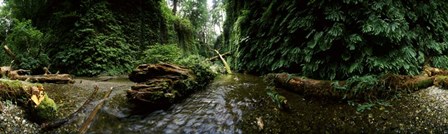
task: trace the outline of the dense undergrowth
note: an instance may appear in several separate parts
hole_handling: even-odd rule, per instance
[[[30,69],[35,73],[42,73],[42,68],[47,67],[53,72],[69,73],[74,75],[93,76],[101,74],[112,75],[127,73],[137,64],[139,60],[145,58],[144,52],[153,45],[160,44],[176,44],[184,53],[193,54],[204,53],[202,49],[197,48],[199,44],[194,33],[196,29],[191,25],[190,20],[173,15],[165,0],[144,1],[90,0],[85,1],[55,0],[27,0],[23,1],[9,0],[2,8],[0,16],[1,31],[2,45],[8,45],[17,56],[13,64],[17,68]],[[9,65],[13,59],[0,50],[0,65]]]
[[[423,64],[427,63],[436,67],[447,67],[447,43],[448,17],[444,14],[448,13],[448,3],[442,0],[424,1],[390,1],[386,0],[374,1],[353,0],[335,1],[322,0],[310,1],[296,1],[292,0],[282,1],[278,0],[270,1],[246,1],[230,0],[227,6],[227,19],[224,26],[224,36],[227,49],[233,52],[235,57],[232,61],[234,68],[255,73],[283,72],[298,73],[304,76],[319,79],[346,79],[353,76],[357,76],[390,73],[416,75],[422,70]]]
[[[192,71],[196,73],[197,78],[197,81],[208,81],[206,82],[202,82],[206,84],[211,80],[213,80],[216,74],[216,73],[211,71],[210,67],[212,66],[212,62],[211,62],[202,56],[195,54],[193,54],[183,53],[180,48],[175,45],[154,45],[144,52],[145,56],[142,60],[138,61],[141,64],[145,64],[166,63],[170,63],[179,65],[192,69]]]

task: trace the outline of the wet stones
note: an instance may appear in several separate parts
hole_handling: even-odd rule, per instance
[[[8,133],[13,134],[17,133],[24,134],[29,134],[38,133],[41,131],[40,130],[39,126],[35,123],[33,123],[24,118],[26,114],[25,110],[17,106],[13,105],[4,105],[3,113],[0,114],[0,133]]]

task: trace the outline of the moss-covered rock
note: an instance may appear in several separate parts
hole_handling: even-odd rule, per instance
[[[56,104],[53,99],[49,98],[48,95],[44,95],[44,98],[42,102],[35,108],[34,109],[36,118],[35,116],[35,118],[39,121],[43,121],[55,119],[58,108]]]
[[[0,100],[10,100],[15,102],[19,105],[25,108],[29,113],[28,113],[31,119],[37,122],[41,122],[51,120],[55,117],[57,110],[57,104],[50,98],[44,92],[44,90],[41,84],[37,84],[20,81],[4,79],[0,79]],[[30,101],[33,95],[36,97],[38,97],[37,100],[42,100],[38,103],[34,102],[35,101]]]

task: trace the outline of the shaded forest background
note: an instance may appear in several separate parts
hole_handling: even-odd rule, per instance
[[[419,75],[425,65],[443,68],[448,67],[448,31],[448,2],[441,0],[426,0],[422,1],[414,0],[399,1],[383,0],[348,0],[336,1],[322,0],[300,1],[291,0],[283,1],[279,0],[267,1],[249,1],[227,0],[226,5],[227,17],[224,26],[224,38],[229,50],[235,52],[232,65],[241,70],[261,74],[272,72],[283,72],[296,73],[303,76],[319,79],[345,79],[358,76],[383,74],[390,73],[394,74]]]
[[[190,55],[209,57],[213,55],[213,49],[232,53],[227,58],[233,69],[257,74],[264,74],[272,72],[287,72],[318,79],[345,79],[356,76],[374,75],[387,73],[413,75],[420,74],[424,65],[442,68],[448,67],[448,31],[448,3],[442,0],[408,1],[372,0],[354,0],[332,1],[324,0],[302,1],[287,0],[259,1],[213,0],[211,7],[206,7],[207,0],[153,0],[149,1],[139,0],[133,1],[99,0],[70,1],[66,0],[7,0],[1,14],[1,39],[19,56],[14,65],[26,69],[36,69],[50,66],[50,70],[57,70],[77,75],[122,74],[128,72],[137,64],[152,60],[161,52],[168,53],[159,55],[159,59],[171,55],[184,55],[175,57],[186,57]],[[12,59],[0,58],[0,64],[9,65]],[[4,52],[0,52],[1,57],[7,57]]]
[[[206,0],[184,0],[177,2],[179,7],[178,15],[176,15],[165,0],[139,0],[133,1],[107,0],[85,0],[81,1],[59,0],[6,0],[1,13],[1,37],[3,45],[7,45],[18,55],[13,65],[18,68],[29,69],[39,72],[43,67],[47,67],[51,70],[70,73],[75,75],[92,76],[102,74],[113,75],[127,73],[138,64],[144,63],[145,57],[149,57],[151,52],[146,51],[152,46],[161,46],[165,48],[151,48],[154,49],[168,49],[173,48],[165,45],[171,44],[182,49],[182,55],[196,55],[211,56],[208,49],[216,33],[205,25],[213,20],[207,6]],[[12,59],[2,51],[0,61],[1,65],[9,65]],[[216,3],[213,8],[218,8]],[[175,48],[171,51],[179,50]]]

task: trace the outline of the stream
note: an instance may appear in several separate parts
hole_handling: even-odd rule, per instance
[[[111,78],[107,80],[96,78],[78,78],[74,85],[67,85],[45,84],[46,91],[59,105],[60,117],[64,117],[77,110],[91,94],[95,85],[100,88],[100,92],[81,114],[77,120],[57,129],[44,133],[71,133],[78,130],[88,115],[100,101],[106,91],[113,87],[113,92],[103,107],[98,113],[87,132],[92,134],[133,133],[229,133],[313,133],[412,133],[448,133],[448,90],[432,87],[408,94],[402,94],[391,100],[366,103],[361,104],[348,101],[338,101],[300,95],[279,89],[279,92],[287,98],[290,109],[285,111],[279,110],[266,93],[268,85],[259,77],[242,74],[223,75],[216,78],[207,88],[192,95],[180,103],[174,105],[168,109],[160,110],[144,114],[134,114],[132,108],[135,106],[126,102],[126,90],[134,84],[125,78]]]

